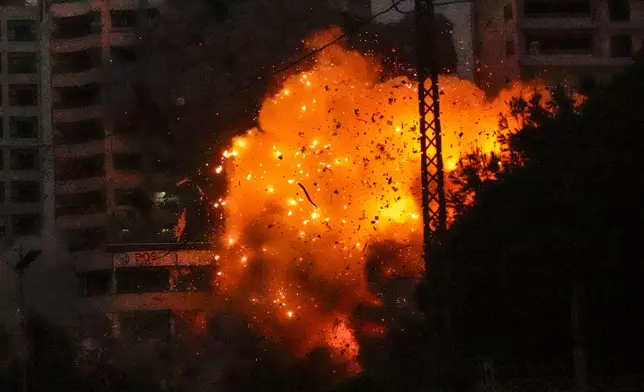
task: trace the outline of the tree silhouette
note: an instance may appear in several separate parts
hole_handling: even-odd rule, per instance
[[[642,183],[641,134],[644,129],[644,66],[642,61],[588,98],[577,111],[569,98],[559,90],[553,91],[552,100],[547,102],[538,96],[529,101],[514,100],[511,107],[523,128],[507,138],[506,143],[516,160],[494,181],[479,183],[473,205],[458,218],[450,231],[447,249],[454,271],[455,326],[460,354],[471,357],[484,356],[502,366],[508,375],[572,375],[573,336],[586,336],[592,374],[642,373],[644,339],[636,331],[644,326],[634,310],[643,307],[644,290],[635,280],[644,270],[637,244],[642,233],[641,218],[644,210],[638,201]],[[583,287],[587,295],[587,316],[584,330],[571,332],[571,300],[575,298],[576,287]]]

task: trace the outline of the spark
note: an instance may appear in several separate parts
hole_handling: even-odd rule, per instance
[[[225,277],[216,280],[225,298],[241,295],[245,305],[252,298],[252,309],[241,309],[263,331],[274,322],[278,324],[270,333],[297,346],[303,341],[311,342],[302,352],[324,344],[340,356],[341,351],[359,352],[352,324],[343,316],[360,304],[384,306],[370,296],[365,273],[366,245],[389,243],[406,245],[405,251],[387,261],[389,270],[381,271],[383,280],[388,275],[416,278],[423,274],[421,205],[418,176],[420,162],[417,90],[407,77],[389,77],[380,73],[382,68],[374,58],[333,46],[318,54],[312,67],[314,73],[294,74],[284,80],[278,94],[269,94],[256,119],[261,126],[233,139],[223,156],[221,173],[225,173],[228,185],[225,208],[226,226],[224,241],[228,238],[225,260],[244,260],[240,262],[220,263]],[[478,145],[483,153],[501,153],[494,140],[478,136],[498,131],[498,114],[507,110],[506,102],[519,91],[502,92],[496,100],[489,99],[473,83],[446,76],[441,78],[441,89],[447,98],[442,106],[444,156],[454,158],[445,160],[446,171],[456,169],[460,158]],[[268,279],[261,279],[251,288],[244,284],[251,276],[250,257],[255,257],[253,250],[261,252]],[[328,295],[314,290],[318,282],[332,282],[331,287],[342,287],[343,300],[329,307]],[[279,324],[300,313],[307,316],[285,327]],[[302,277],[314,284],[303,284]]]

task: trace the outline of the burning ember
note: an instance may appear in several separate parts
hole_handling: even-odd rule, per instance
[[[262,333],[280,340],[298,354],[305,354],[316,347],[327,346],[337,357],[352,361],[360,354],[355,332],[362,327],[353,315],[357,305],[378,306],[383,304],[382,293],[373,287],[373,281],[391,278],[419,278],[423,270],[421,257],[422,227],[420,193],[420,164],[417,90],[414,81],[403,77],[385,77],[377,60],[334,45],[318,54],[313,69],[290,77],[284,81],[280,91],[265,99],[259,117],[259,126],[234,139],[214,172],[225,174],[229,181],[228,196],[222,205],[227,215],[227,230],[222,242],[221,269],[216,283],[224,296],[245,312],[250,320]],[[496,101],[487,101],[483,92],[469,82],[452,77],[441,77],[445,164],[447,170],[454,170],[461,155],[477,147],[485,152],[498,151],[497,138],[499,113],[508,111],[506,101],[520,92],[519,87],[506,91]],[[371,249],[385,242],[398,244],[397,250],[375,267],[368,262]],[[324,32],[314,37],[309,44],[313,49],[330,40],[331,32]],[[383,331],[381,326],[371,324],[363,327],[373,331]],[[407,297],[398,303],[412,303]]]

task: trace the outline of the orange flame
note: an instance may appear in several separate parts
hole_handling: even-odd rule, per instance
[[[225,173],[230,185],[226,199],[227,229],[221,245],[229,248],[222,260],[218,285],[227,296],[236,298],[255,324],[264,331],[289,343],[301,354],[319,345],[350,352],[349,361],[359,354],[353,327],[346,318],[358,304],[379,302],[366,286],[365,261],[369,245],[387,240],[410,245],[414,251],[397,261],[387,275],[421,276],[423,268],[420,255],[422,235],[420,195],[420,165],[417,88],[414,82],[404,77],[385,78],[377,61],[360,53],[333,46],[318,54],[313,69],[287,78],[278,93],[265,99],[259,117],[260,126],[233,140],[216,171]],[[453,170],[460,156],[474,148],[487,152],[497,151],[498,114],[507,111],[506,100],[520,93],[524,87],[517,85],[492,102],[471,82],[442,76],[440,87],[446,170]],[[336,31],[320,33],[311,42],[311,46],[327,41]]]

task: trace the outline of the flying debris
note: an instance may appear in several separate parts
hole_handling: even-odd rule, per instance
[[[383,75],[381,65],[373,58],[335,45],[317,54],[313,69],[286,78],[279,91],[264,98],[258,120],[259,126],[234,139],[215,167],[222,167],[230,185],[225,199],[226,231],[220,245],[227,250],[221,260],[244,260],[222,264],[222,276],[217,281],[223,296],[245,312],[257,329],[292,348],[295,353],[305,354],[316,347],[327,346],[337,351],[339,357],[353,362],[359,353],[356,334],[362,330],[361,320],[350,317],[358,306],[382,306],[382,295],[368,279],[367,257],[388,248],[387,268],[382,270],[377,279],[403,278],[413,280],[422,276],[422,223],[420,207],[420,164],[417,90],[406,78]],[[446,167],[454,169],[460,157],[476,148],[485,153],[500,153],[496,138],[484,136],[498,130],[498,114],[507,112],[505,101],[521,93],[521,85],[504,92],[495,100],[489,100],[473,83],[452,77],[442,77],[440,86],[447,97],[442,105]],[[332,38],[336,31],[319,33],[306,43],[314,48]],[[371,323],[370,330],[382,330],[383,326]]]

